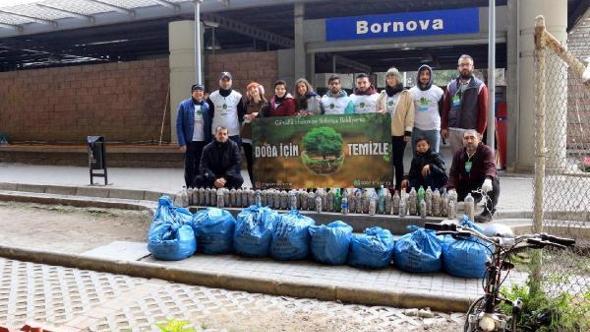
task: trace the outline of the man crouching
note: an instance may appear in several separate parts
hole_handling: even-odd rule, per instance
[[[240,188],[244,181],[241,175],[241,162],[240,149],[236,143],[229,139],[227,128],[220,126],[215,128],[215,140],[204,147],[199,167],[200,173],[196,178],[194,187],[236,188]]]

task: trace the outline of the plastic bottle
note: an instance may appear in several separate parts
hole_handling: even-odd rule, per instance
[[[343,215],[347,215],[349,212],[349,210],[348,199],[346,195],[343,195],[341,201],[341,205],[340,210]]]
[[[262,205],[262,194],[260,190],[256,190],[255,193],[255,202],[256,206],[261,207]]]
[[[369,199],[369,211],[368,211],[370,216],[374,216],[376,214],[377,210],[378,201],[378,197],[376,193],[373,193]]]
[[[235,188],[232,188],[229,192],[229,202],[226,202],[227,205],[231,207],[235,207],[237,206],[236,203],[237,203],[236,192]]]
[[[316,214],[317,213],[319,214],[322,213],[322,197],[321,193],[317,192],[320,190],[316,191],[314,202]]]
[[[407,204],[408,210],[409,215],[416,215],[417,213],[417,193],[414,187],[412,187],[408,196]]]
[[[325,211],[326,211],[330,212],[334,210],[333,207],[334,207],[335,193],[332,189],[328,189],[327,193],[326,194],[326,203],[324,207]]]
[[[334,196],[333,209],[334,212],[340,212],[341,210],[341,204],[342,196],[340,188],[335,188],[333,189],[335,194]]]
[[[198,189],[199,195],[199,205],[201,206],[205,206],[207,205],[206,200],[207,202],[207,193],[205,189],[205,188],[202,187]]]
[[[370,209],[370,202],[372,194],[371,195],[372,188],[369,188],[365,190],[362,197],[363,201],[363,213],[368,214]]]
[[[296,210],[297,208],[297,194],[294,189],[288,192],[289,198],[289,209],[292,210]]]
[[[437,217],[441,215],[441,196],[439,190],[434,189],[432,196],[432,201],[431,205],[432,215]]]
[[[345,194],[347,198],[348,201],[349,213],[355,213],[356,211],[356,206],[355,204],[356,202],[354,194],[354,188],[349,188],[345,190]]]
[[[379,189],[377,201],[377,211],[379,214],[383,214],[385,209],[385,189],[383,185],[381,185]]]
[[[211,206],[215,206],[217,203],[217,190],[213,188],[211,188],[210,195],[210,204]]]
[[[261,202],[262,206],[268,206],[272,208],[272,207],[268,199],[269,195],[269,190],[267,189],[261,191]]]
[[[235,197],[235,206],[238,207],[243,207],[242,200],[242,198],[243,192],[241,188],[240,188],[236,190]]]
[[[468,216],[469,220],[474,221],[474,209],[475,211],[474,203],[474,199],[471,194],[472,193],[468,193],[464,200],[464,214]]]
[[[183,189],[181,193],[181,201],[182,207],[188,207],[190,202],[189,199],[188,190],[185,185],[184,187],[183,185]]]
[[[447,213],[447,217],[450,219],[456,219],[456,204],[454,200],[449,200],[448,203]]]
[[[444,187],[441,194],[440,211],[441,209],[440,216],[447,217],[448,215],[448,194],[445,188]]]
[[[399,206],[399,216],[400,218],[404,218],[406,216],[407,210],[407,195],[403,193],[402,194],[400,197]]]
[[[426,202],[424,199],[420,201],[420,215],[422,219],[425,219],[427,215],[427,211]]]
[[[355,212],[361,214],[363,213],[363,205],[364,203],[362,190],[360,189],[355,189],[355,194],[354,194],[356,210]]]
[[[307,196],[308,204],[308,210],[313,211],[315,211],[315,198],[316,194],[313,192],[308,192]]]
[[[216,207],[219,208],[223,208],[224,206],[224,189],[222,188],[218,188],[216,194]]]
[[[230,203],[230,190],[226,188],[223,188],[224,200],[224,207],[229,207]]]
[[[204,188],[204,192],[202,200],[203,198],[204,200],[204,206],[209,206],[210,202],[210,193],[211,189],[209,188]]]
[[[256,191],[255,191],[252,189],[247,189],[245,194],[246,194],[247,199],[246,200],[247,203],[244,203],[245,206],[248,206],[253,205],[257,203],[256,196]]]
[[[392,198],[391,193],[389,189],[385,189],[384,202],[384,209],[383,213],[386,214],[391,214],[392,204]]]
[[[286,210],[289,209],[290,202],[289,193],[288,191],[282,191],[279,193],[280,201],[280,207],[282,210]],[[294,205],[296,210],[296,195],[295,197],[295,203]]]
[[[192,187],[190,187],[187,189],[188,203],[189,206],[194,204],[193,196],[194,190]]]
[[[425,192],[426,211],[426,214],[430,216],[432,215],[432,200],[433,192],[430,186],[428,186]]]
[[[399,214],[400,204],[400,198],[399,191],[396,190],[393,196],[392,201],[391,214],[393,215],[397,215]]]

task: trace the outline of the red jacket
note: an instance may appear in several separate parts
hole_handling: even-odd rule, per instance
[[[474,154],[471,158],[468,158],[465,147],[454,154],[447,184],[447,188],[457,188],[459,192],[463,188],[479,187],[487,177],[493,178],[497,177],[494,151],[489,147],[480,142]],[[469,173],[465,168],[466,161],[471,161],[471,169]]]
[[[269,104],[270,104],[267,110],[263,116],[269,117],[278,116],[293,116],[297,114],[296,106],[296,102],[290,94],[287,94],[281,102],[279,103],[276,102],[277,97],[273,96]]]

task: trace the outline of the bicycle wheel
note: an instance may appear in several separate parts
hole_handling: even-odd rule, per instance
[[[478,330],[477,323],[477,322],[472,326],[469,321],[469,316],[480,312],[484,309],[485,301],[485,296],[482,296],[472,303],[467,312],[464,327],[464,332],[474,332]]]

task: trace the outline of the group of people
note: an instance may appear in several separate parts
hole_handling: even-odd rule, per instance
[[[476,188],[488,193],[489,199],[483,213],[476,218],[480,223],[491,220],[499,195],[499,183],[496,172],[494,151],[480,141],[487,124],[487,107],[488,91],[486,85],[473,75],[474,63],[470,55],[461,55],[458,60],[458,77],[450,82],[444,90],[433,84],[433,69],[427,65],[419,66],[416,86],[406,90],[400,73],[394,66],[385,73],[385,88],[379,93],[371,83],[368,74],[358,74],[355,79],[355,88],[350,96],[342,89],[340,77],[333,75],[328,79],[328,90],[324,96],[319,96],[308,81],[303,78],[296,80],[293,94],[288,92],[287,82],[279,80],[273,84],[274,92],[270,100],[266,99],[264,86],[256,82],[248,83],[244,96],[232,88],[232,74],[224,71],[219,77],[219,88],[205,97],[204,85],[196,84],[191,87],[192,96],[179,104],[176,127],[179,147],[185,154],[185,182],[188,187],[241,187],[243,180],[240,174],[241,146],[246,157],[249,176],[254,186],[252,134],[251,123],[260,117],[289,116],[300,115],[386,113],[391,114],[391,131],[392,155],[396,189],[421,186],[425,187],[455,189],[460,201],[470,192],[478,202],[482,195],[473,192]],[[448,175],[440,153],[441,136],[447,139],[454,154],[452,164]],[[411,143],[414,156],[409,173],[405,176],[403,158],[407,142]]]

